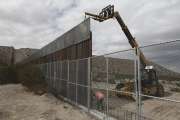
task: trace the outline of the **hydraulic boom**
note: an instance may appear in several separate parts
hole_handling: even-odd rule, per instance
[[[141,62],[143,68],[141,68],[141,72],[142,88],[143,94],[151,95],[156,96],[164,96],[164,90],[163,86],[159,83],[158,78],[156,74],[156,72],[153,68],[153,66],[149,66],[150,64],[150,63],[145,57],[141,50],[140,51],[139,46],[137,42],[130,32],[128,28],[125,24],[120,15],[119,12],[115,11],[114,12],[114,7],[113,5],[109,5],[103,9],[102,10],[98,15],[90,13],[85,12],[85,16],[91,16],[89,17],[100,22],[110,19],[115,17],[127,38],[131,47],[136,49],[136,55],[138,50],[140,58],[140,62]],[[125,88],[125,90],[130,91],[128,92],[133,91],[133,83],[129,83],[131,84],[125,84],[117,85],[117,89]]]
[[[107,6],[106,8],[102,9],[101,13],[98,15],[97,15],[90,13],[85,12],[85,15],[87,15],[91,17],[91,18],[100,22],[102,22],[111,18],[116,18],[116,19],[121,27],[129,42],[129,44],[130,44],[132,48],[136,48],[136,50],[139,46],[135,39],[130,32],[128,28],[125,24],[120,15],[119,12],[115,11],[114,13],[114,6],[112,5]],[[143,53],[139,50],[141,63],[142,63],[144,68],[150,63],[146,60],[146,59]]]

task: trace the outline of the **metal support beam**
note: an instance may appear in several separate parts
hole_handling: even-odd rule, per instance
[[[67,98],[70,99],[69,92],[70,87],[69,86],[69,60],[67,60]]]
[[[109,106],[109,88],[108,90],[109,84],[109,60],[110,59],[106,58],[106,77],[107,75],[106,82],[106,88],[107,96],[105,97],[107,97],[106,101],[107,99],[106,104],[106,110],[107,120],[108,120]]]
[[[90,110],[91,96],[91,67],[90,69],[91,65],[91,59],[89,56],[88,61],[88,69],[87,67],[88,71],[87,70],[88,74],[88,77],[87,75],[88,79],[88,87],[87,85],[88,93],[88,101],[87,99],[88,105],[88,113]]]
[[[138,63],[138,67],[137,65],[138,71],[138,89],[139,87],[138,92],[138,97],[139,97],[138,101],[139,99],[138,103],[139,107],[138,105],[139,109],[138,111],[139,115],[139,120],[141,120],[141,115],[142,117],[141,113],[142,115],[142,109],[141,111],[142,107],[141,96],[141,90],[142,92],[141,87],[141,62],[140,58],[141,60],[140,54],[141,56],[140,50],[141,49],[137,48],[137,55],[138,59],[137,57]]]
[[[79,63],[77,59],[76,62],[76,84],[75,82],[76,88],[76,106],[78,103],[77,99],[78,101],[78,84],[77,86],[78,80],[78,63]]]

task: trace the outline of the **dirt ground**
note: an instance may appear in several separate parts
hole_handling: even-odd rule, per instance
[[[146,99],[148,100],[143,100],[142,107],[142,115],[148,118],[150,118],[154,120],[180,120],[180,103],[176,103],[168,101],[164,101],[156,99]],[[132,111],[135,111],[136,108],[134,103],[128,103],[130,104],[126,104],[121,108]],[[165,98],[169,98],[173,99],[174,97],[174,100],[180,100],[180,93],[174,93],[167,97],[163,97]]]
[[[166,101],[155,99],[146,99],[148,100],[143,100],[142,105],[142,116],[144,116],[148,118],[151,118],[153,120],[180,120],[180,103],[170,102],[172,101]],[[165,97],[162,98],[172,99],[175,100],[180,101],[180,93],[172,92],[173,93],[169,93],[169,95]],[[126,104],[122,106],[123,109],[131,111],[136,111],[135,103],[131,103],[133,102]]]
[[[74,107],[71,105],[67,103],[61,101],[49,94],[46,94],[39,96],[27,91],[26,88],[19,84],[8,84],[10,85],[6,85],[0,86],[0,120],[95,120],[95,118],[94,118],[83,111]]]
[[[156,99],[148,98],[150,99],[143,100],[142,103],[142,116],[149,118],[153,120],[180,120],[180,102],[178,103]],[[129,99],[123,97],[119,98],[116,96],[110,96],[109,99],[109,112],[112,116],[116,117],[117,116],[123,117],[124,115],[124,111],[136,112],[136,102]],[[165,96],[161,98],[172,99],[170,100],[180,101],[180,92],[177,92],[171,91],[171,88],[177,87],[173,84],[165,83],[167,84],[163,84],[165,89]]]

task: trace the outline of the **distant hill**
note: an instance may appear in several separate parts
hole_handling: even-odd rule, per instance
[[[4,65],[3,66],[15,64],[20,62],[31,55],[39,49],[25,48],[15,49],[14,47],[8,46],[0,46],[0,65]]]
[[[109,62],[108,70],[109,76],[109,82],[115,83],[114,82],[114,80],[127,79],[134,79],[134,61],[132,60],[127,59],[111,58],[110,57],[108,58]],[[106,61],[105,57],[101,56],[102,57],[96,57],[92,59],[92,77],[94,81],[106,81],[107,79],[106,75],[107,73],[106,65]],[[179,79],[180,81],[180,73],[175,72],[168,69],[160,65],[153,63],[152,63],[154,67],[157,72],[159,79],[171,80],[175,80]]]
[[[26,48],[19,48],[21,49],[17,49],[15,50],[14,59],[14,63],[16,64],[21,62],[25,59],[33,54],[33,53],[38,51],[38,49]]]
[[[13,60],[14,56],[13,58],[14,54],[14,48],[10,46],[0,46],[0,65],[4,65],[2,66],[6,65],[10,65],[13,64]]]

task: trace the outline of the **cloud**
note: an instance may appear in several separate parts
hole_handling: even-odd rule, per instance
[[[145,45],[180,38],[178,32],[180,29],[179,21],[180,19],[180,4],[179,0],[153,0],[149,1],[145,0],[103,0],[103,2],[99,0],[37,0],[29,0],[31,1],[23,0],[1,0],[0,3],[0,45],[6,45],[15,46],[16,48],[25,47],[36,48],[40,48],[52,41],[57,37],[61,35],[79,23],[84,19],[84,12],[86,11],[90,12],[97,13],[104,7],[109,4],[114,4],[117,11],[119,11],[122,17],[132,33],[136,38],[140,45]],[[130,48],[128,42],[121,29],[116,21],[112,19],[107,21],[103,23],[99,23],[95,21],[92,21],[93,41],[93,50],[95,54],[101,54],[113,51],[126,49]]]
[[[75,7],[74,2],[70,2],[61,0],[61,3],[57,1],[51,1],[37,0],[39,1],[34,0],[30,1],[20,0],[15,3],[11,2],[14,0],[7,0],[7,2],[0,1],[3,3],[0,6],[0,13],[1,11],[0,20],[0,30],[4,32],[0,33],[1,37],[0,38],[0,44],[3,45],[12,45],[16,47],[16,48],[23,47],[28,47],[39,48],[43,46],[53,40],[57,37],[64,32],[64,28],[58,27],[58,24],[56,20],[60,17],[62,17],[64,12],[68,10],[65,9],[71,9]]]

